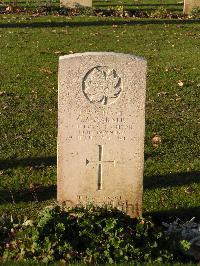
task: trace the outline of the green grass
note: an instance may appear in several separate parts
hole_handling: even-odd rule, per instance
[[[197,21],[124,19],[114,18],[88,17],[76,17],[72,18],[59,16],[34,17],[14,14],[16,15],[0,15],[0,92],[7,92],[0,97],[0,214],[6,211],[30,216],[34,216],[39,209],[55,200],[56,194],[56,146],[57,124],[57,80],[58,56],[74,52],[99,51],[110,51],[128,53],[146,57],[148,64],[148,74],[146,108],[145,168],[144,173],[144,188],[143,211],[144,215],[152,214],[160,219],[177,216],[188,218],[194,216],[200,217],[200,159],[199,155],[200,139],[199,129],[200,125],[199,109],[200,89],[199,50],[200,25]],[[161,144],[157,149],[153,148],[151,140],[154,134],[161,135]],[[182,87],[178,84],[180,80],[184,82]],[[191,193],[187,193],[187,187],[191,188]]]

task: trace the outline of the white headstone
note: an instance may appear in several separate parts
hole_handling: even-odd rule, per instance
[[[141,214],[141,209],[143,186],[143,168],[144,146],[145,114],[146,65],[146,61],[142,58],[126,54],[102,52],[103,53],[88,53],[69,55],[60,57],[59,64],[59,93],[58,116],[58,201],[64,202],[69,206],[92,203],[96,205],[107,205],[118,208],[133,217]]]
[[[92,0],[61,0],[60,2],[60,6],[66,7],[68,8],[72,8],[87,7],[92,7]]]

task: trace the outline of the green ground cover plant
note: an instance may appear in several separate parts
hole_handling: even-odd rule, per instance
[[[178,262],[182,262],[186,263],[192,260],[195,262],[194,258],[189,257],[186,252],[190,249],[190,243],[186,240],[183,241],[175,234],[166,235],[163,227],[156,226],[148,219],[133,219],[119,211],[102,208],[96,208],[90,205],[86,208],[80,207],[68,210],[58,206],[51,206],[44,209],[39,215],[36,221],[30,220],[25,220],[20,222],[13,219],[9,219],[4,216],[0,222],[1,229],[0,252],[0,260],[6,261],[10,261],[14,260],[27,262],[32,261],[38,261],[47,263],[57,261],[64,263],[80,262],[93,265],[129,262],[148,262],[153,263]]]

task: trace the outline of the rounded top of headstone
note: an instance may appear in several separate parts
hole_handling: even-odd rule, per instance
[[[145,58],[138,56],[137,56],[130,54],[123,53],[107,52],[87,52],[83,53],[77,53],[61,56],[60,55],[59,60],[62,60],[71,58],[87,56],[110,56],[125,57],[136,60],[140,61],[144,61],[146,62]]]

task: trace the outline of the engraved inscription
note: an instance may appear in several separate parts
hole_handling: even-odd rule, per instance
[[[97,103],[103,105],[108,105],[114,103],[119,97],[121,93],[122,89],[122,81],[114,69],[109,69],[108,67],[104,66],[97,66],[88,71],[83,80],[83,92],[86,98],[92,103]]]
[[[77,195],[77,201],[79,206],[84,206],[86,207],[92,203],[93,205],[97,206],[101,206],[111,208],[116,208],[121,211],[123,212],[127,212],[134,208],[134,205],[129,202],[124,198],[120,197],[122,196],[109,197],[105,197],[101,199],[97,200],[94,198],[90,196],[82,195]]]
[[[75,124],[71,125],[73,136],[71,134],[67,136],[67,140],[72,140],[72,139],[80,141],[93,140],[100,141],[100,139],[108,140],[125,141],[136,141],[137,138],[139,142],[141,138],[138,136],[136,137],[134,131],[136,127],[137,121],[137,116],[135,116],[135,120],[130,124],[126,119],[122,112],[110,113],[105,113],[105,116],[100,118],[97,114],[90,120],[90,113],[80,111],[77,118]]]
[[[111,161],[112,160],[108,161],[103,161],[103,145],[98,145],[99,149],[99,160],[97,161],[89,161],[86,157],[86,165],[90,164],[88,163],[93,163],[98,164],[98,190],[102,190],[102,164],[105,163],[113,163],[114,168],[115,166],[115,160]]]

